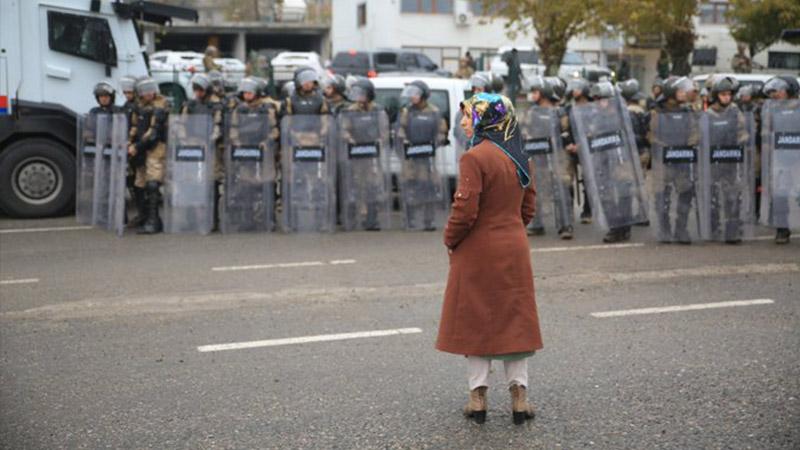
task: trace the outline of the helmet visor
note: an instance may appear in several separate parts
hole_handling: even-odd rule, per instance
[[[137,94],[141,96],[149,94],[154,94],[158,93],[158,86],[154,80],[150,79],[146,79],[141,81],[137,83],[136,88]]]
[[[256,93],[258,88],[258,83],[254,79],[245,78],[240,82],[237,90],[241,93],[247,92]]]
[[[364,87],[355,85],[351,87],[348,91],[347,96],[350,101],[355,102],[363,102],[368,101],[368,91]]]
[[[411,99],[415,97],[422,98],[423,94],[422,89],[415,85],[407,85],[401,93],[401,97],[405,99]]]
[[[312,70],[302,70],[297,76],[297,82],[302,85],[308,82],[317,82],[318,78],[317,73]]]
[[[772,78],[765,84],[763,90],[764,94],[768,95],[774,92],[782,90],[788,92],[790,88],[789,84],[784,80],[780,78]]]

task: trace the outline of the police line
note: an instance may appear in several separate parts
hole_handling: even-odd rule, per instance
[[[342,230],[437,229],[445,223],[451,198],[433,118],[416,117],[404,137],[390,144],[390,127],[385,113],[376,111],[325,116],[285,116],[280,125],[280,141],[266,117],[254,115],[226,121],[224,134],[215,141],[210,116],[171,118],[168,134],[167,180],[163,190],[166,231],[209,233],[215,226],[215,206],[218,202],[220,228],[223,233],[284,231],[329,232],[337,230],[337,217]],[[752,114],[739,111],[723,114],[680,112],[661,114],[652,133],[653,167],[647,178],[638,163],[638,152],[628,116],[618,98],[612,98],[573,108],[572,114],[588,196],[598,225],[605,230],[630,226],[651,219],[658,239],[665,242],[689,242],[693,240],[739,241],[750,233],[755,221],[756,130]],[[127,166],[124,115],[100,116],[83,120],[78,165],[78,198],[76,209],[78,221],[124,233]],[[760,219],[765,226],[793,228],[800,226],[800,113],[795,103],[767,101],[762,115],[761,172],[763,186]],[[521,116],[520,127],[536,173],[538,221],[560,227],[573,221],[574,211],[566,169],[567,164],[553,111],[531,109]],[[216,147],[223,148],[224,186],[216,190],[214,180]],[[393,209],[392,174],[397,176],[399,211]]]

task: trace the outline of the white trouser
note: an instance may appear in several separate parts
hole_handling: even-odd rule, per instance
[[[467,356],[468,364],[469,386],[471,391],[479,387],[485,386],[489,387],[489,377],[492,360],[487,358],[476,356]],[[513,361],[503,361],[506,379],[509,387],[514,384],[517,384],[527,388],[528,384],[528,357]]]

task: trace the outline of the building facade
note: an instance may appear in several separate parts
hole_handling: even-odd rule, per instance
[[[422,51],[441,67],[453,71],[457,70],[459,58],[468,51],[488,71],[490,57],[497,53],[497,49],[504,46],[535,47],[535,33],[532,29],[527,33],[508,33],[506,21],[483,16],[480,2],[464,0],[337,0],[333,3],[331,31],[332,53],[349,50],[372,50],[380,48],[404,48]],[[656,68],[659,55],[660,42],[629,42],[622,36],[578,36],[568,43],[569,50],[581,54],[588,64],[595,64],[618,69],[624,60],[630,74],[647,87],[657,75]],[[697,38],[696,50],[692,56],[694,73],[731,72],[731,61],[737,50],[736,43],[730,35],[726,14],[729,6],[727,1],[715,1],[702,4],[695,21]],[[800,46],[781,42],[756,55],[754,59],[754,72],[797,74],[800,70]]]

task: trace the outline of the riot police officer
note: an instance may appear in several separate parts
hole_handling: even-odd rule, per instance
[[[388,193],[389,189],[385,176],[389,137],[388,119],[382,106],[375,103],[375,89],[373,83],[367,78],[355,80],[347,92],[347,96],[351,103],[339,114],[340,140],[346,145],[358,145],[366,149],[370,145],[376,145],[374,155],[362,150],[362,154],[355,157],[346,154],[348,149],[344,147],[340,159],[341,211],[344,216],[341,222],[347,230],[357,227],[356,218],[363,208],[366,212],[361,227],[367,231],[377,231],[381,230],[380,215],[387,210]]]
[[[399,114],[396,138],[399,145],[409,145],[425,143],[433,146],[432,153],[424,155],[405,156],[401,171],[401,193],[403,193],[406,218],[406,229],[413,229],[417,227],[416,217],[419,206],[423,208],[423,230],[432,232],[436,227],[434,223],[437,203],[444,201],[444,188],[441,184],[441,175],[436,166],[435,147],[446,143],[448,130],[447,123],[436,106],[429,103],[430,90],[427,84],[420,80],[415,80],[406,86],[401,96],[407,101],[407,105],[402,108]],[[435,118],[432,124],[430,118]]]
[[[561,119],[562,123],[562,140],[563,146],[569,155],[567,172],[570,177],[570,194],[573,199],[575,198],[575,191],[573,186],[577,186],[579,182],[578,177],[578,171],[579,161],[577,144],[575,142],[572,126],[570,122],[570,114],[571,108],[575,105],[582,105],[591,101],[590,96],[590,86],[588,81],[582,78],[572,78],[566,83],[567,102],[564,108],[564,114]],[[583,205],[580,217],[581,223],[588,224],[592,222],[591,204],[589,203],[585,185],[583,187]],[[584,184],[581,179],[580,184]]]
[[[226,96],[224,77],[222,73],[218,70],[210,70],[207,75],[212,87],[213,93],[220,99],[224,99]]]
[[[288,115],[302,114],[306,115],[311,114],[326,114],[330,112],[323,96],[319,91],[318,75],[314,69],[306,67],[297,69],[294,75],[294,92],[285,99],[283,110]]]
[[[197,74],[192,77],[191,82],[194,98],[186,102],[181,110],[181,114],[208,114],[212,121],[212,130],[211,141],[214,146],[214,178],[215,182],[214,191],[214,230],[218,230],[219,216],[219,201],[221,193],[220,188],[225,176],[224,144],[222,131],[223,123],[223,105],[221,100],[215,93],[215,89],[211,82],[210,77],[205,74]]]
[[[641,103],[642,97],[639,91],[639,82],[635,79],[630,79],[623,82],[619,85],[622,97],[625,99],[628,112],[630,117],[643,170],[649,166],[651,158],[649,144],[647,138],[650,116],[649,112],[644,109]]]
[[[239,84],[237,90],[240,94],[241,100],[229,115],[228,131],[227,168],[225,194],[225,220],[222,232],[235,231],[271,231],[274,224],[274,210],[275,182],[277,158],[277,141],[279,137],[276,102],[270,98],[261,96],[263,85],[256,77],[245,77]],[[255,158],[250,156],[256,150],[260,156]]]
[[[656,108],[652,111],[648,132],[648,139],[657,155],[653,162],[653,187],[655,195],[654,202],[659,240],[663,243],[677,242],[683,244],[690,244],[692,239],[688,226],[691,210],[698,207],[697,182],[699,175],[697,154],[699,142],[699,134],[697,118],[690,105],[689,92],[695,88],[689,78],[672,76],[664,81],[663,90]],[[673,216],[672,204],[673,198],[676,204]]]
[[[732,100],[739,87],[739,82],[734,78],[726,76],[715,76],[712,82],[710,94],[711,104],[706,112],[709,125],[703,131],[708,142],[712,169],[708,180],[709,186],[705,186],[709,191],[708,215],[710,238],[714,240],[723,240],[729,244],[737,244],[741,242],[743,221],[749,219],[743,207],[752,194],[749,187],[754,180],[754,176],[746,166],[752,156],[745,154],[752,150],[749,146],[749,128],[745,116]],[[730,147],[735,146],[741,154],[738,162],[724,158],[714,159],[714,148]]]
[[[323,93],[328,103],[329,108],[334,115],[338,114],[340,111],[348,109],[351,104],[345,96],[347,88],[345,79],[341,75],[336,74],[325,77],[322,84],[323,89]],[[373,89],[373,98],[374,96],[374,87]]]
[[[657,108],[659,98],[662,96],[664,85],[665,80],[657,76],[651,87],[651,97],[648,97],[646,101],[646,108],[648,111]]]
[[[537,174],[534,178],[540,193],[547,195],[552,203],[552,209],[559,236],[563,240],[573,239],[573,201],[569,192],[571,180],[565,164],[568,157],[561,147],[561,116],[564,112],[557,106],[566,87],[560,78],[535,76],[530,82],[530,100],[534,103],[524,116],[524,121],[521,125],[521,131],[524,139],[540,142],[536,149],[540,148],[543,140],[548,143],[545,151],[528,151],[533,167],[531,171]],[[538,213],[527,230],[530,235],[544,235],[544,225]],[[551,206],[542,204],[544,196],[540,194],[537,198],[537,211],[549,210]],[[526,151],[528,148],[528,141],[526,140]]]
[[[133,228],[137,228],[142,225],[144,218],[144,206],[145,198],[144,189],[134,186],[136,166],[143,164],[143,159],[135,160],[129,157],[128,164],[128,175],[126,181],[126,185],[130,192],[137,214],[133,219],[128,222],[128,227]],[[136,79],[131,76],[123,76],[120,80],[120,89],[125,97],[125,101],[121,109],[125,113],[128,126],[128,134],[130,132],[132,121],[132,117],[137,107],[137,100],[135,91]]]
[[[152,234],[161,232],[163,228],[162,222],[159,216],[160,187],[164,180],[166,151],[167,123],[170,106],[167,100],[160,95],[157,83],[152,78],[146,77],[136,81],[136,91],[139,102],[138,106],[132,116],[129,151],[129,155],[134,159],[140,158],[144,159],[144,163],[136,167],[136,173],[134,185],[145,190],[145,218],[143,222],[141,233],[146,234]]]
[[[794,193],[797,197],[793,199],[789,198],[792,194],[789,185],[799,186],[800,182],[790,174],[797,173],[797,160],[791,157],[796,151],[787,152],[783,151],[783,157],[784,167],[770,167],[772,172],[766,175],[774,179],[768,181],[780,189],[769,189],[769,208],[765,218],[769,224],[777,224],[774,243],[779,244],[786,244],[790,242],[791,230],[786,226],[791,222],[789,201],[795,201],[800,208],[800,189],[795,188]],[[783,113],[786,118],[776,125],[777,118],[775,113],[769,118],[771,129],[765,130],[766,133],[774,133],[779,129],[784,136],[798,135],[800,127],[797,121],[789,126],[789,118],[800,116],[800,101],[797,97],[800,93],[800,86],[795,78],[791,76],[778,76],[767,81],[762,90],[764,96],[773,101],[780,102],[775,108]],[[773,141],[763,140],[762,143],[770,142],[773,146],[772,150],[774,154],[777,147]],[[765,113],[770,113],[772,104],[765,105]],[[777,179],[780,172],[784,172],[781,180]],[[771,161],[772,166],[776,165],[777,161]],[[767,134],[766,139],[773,137]]]

